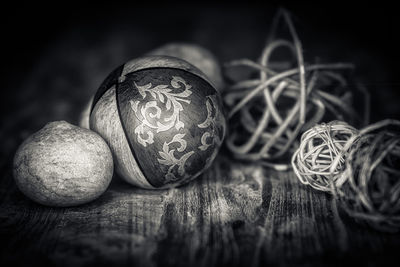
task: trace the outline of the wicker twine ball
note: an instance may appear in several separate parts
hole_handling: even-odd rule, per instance
[[[360,135],[353,144],[346,161],[346,167],[344,174],[347,180],[343,185],[336,188],[335,195],[347,213],[358,221],[367,223],[375,229],[390,232],[397,232],[400,228],[400,121],[390,120],[385,120],[369,126],[360,131]]]
[[[224,64],[226,77],[232,69],[240,68],[255,75],[234,80],[224,93],[225,106],[229,111],[228,118],[229,133],[225,144],[235,158],[251,161],[260,161],[265,165],[272,167],[278,170],[290,168],[290,158],[299,145],[298,138],[303,131],[322,121],[340,120],[349,122],[353,125],[364,124],[368,119],[368,94],[361,85],[353,86],[353,81],[346,76],[347,71],[352,69],[354,65],[345,63],[321,64],[307,64],[303,57],[302,45],[298,37],[288,13],[284,11],[277,15],[275,21],[282,17],[292,37],[292,40],[273,38],[269,40],[257,62],[247,59],[237,60]],[[365,100],[363,118],[357,114],[353,101],[355,97],[351,88],[356,88],[362,95],[358,100]],[[275,60],[283,54],[286,60]]]
[[[345,165],[345,159],[343,149],[347,141],[356,135],[358,131],[353,127],[346,123],[341,121],[331,121],[333,122],[319,124],[311,128],[302,134],[300,146],[293,155],[292,160],[292,166],[296,175],[303,184],[308,185],[315,189],[322,191],[331,192],[333,182],[337,187],[344,182],[340,175],[344,169]]]

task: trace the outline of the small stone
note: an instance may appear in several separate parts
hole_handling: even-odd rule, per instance
[[[29,137],[21,144],[16,153],[14,159],[14,178],[19,189],[28,197],[34,201],[47,206],[57,206],[61,207],[72,206],[86,203],[95,199],[105,192],[112,178],[113,172],[113,161],[111,152],[105,141],[95,132],[72,125],[64,121],[57,121],[49,123],[43,128]]]

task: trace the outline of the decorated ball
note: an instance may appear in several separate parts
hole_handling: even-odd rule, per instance
[[[14,166],[13,172],[14,178],[19,189],[28,197],[38,203],[50,206],[73,206],[89,202],[100,196],[107,188],[112,178],[113,172],[113,161],[111,152],[105,141],[95,132],[72,125],[64,121],[49,123],[43,128],[26,139],[20,146],[15,155],[13,164]]]
[[[187,182],[197,177],[210,166],[217,154],[225,136],[226,123],[219,94],[205,75],[195,67],[187,62],[174,57],[154,56],[146,56],[127,62],[112,72],[99,88],[94,98],[90,113],[90,128],[100,134],[108,143],[114,156],[117,171],[124,180],[139,187],[151,189],[159,189],[177,186]]]

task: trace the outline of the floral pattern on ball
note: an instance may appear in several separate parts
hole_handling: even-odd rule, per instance
[[[159,151],[160,158],[157,159],[159,163],[169,166],[168,172],[165,176],[167,183],[174,182],[179,179],[176,176],[173,172],[173,167],[178,166],[177,172],[180,177],[187,177],[184,166],[189,157],[195,153],[194,151],[187,152],[179,158],[176,158],[174,154],[175,149],[170,149],[170,144],[175,143],[179,143],[180,145],[176,150],[179,152],[184,152],[187,146],[187,142],[183,138],[186,134],[176,134],[169,143],[164,142],[163,147],[163,151]]]
[[[217,133],[217,126],[218,126],[216,121],[219,115],[219,112],[216,95],[209,95],[206,100],[207,116],[206,118],[202,123],[198,124],[199,129],[200,128],[207,128],[211,126],[211,127],[210,131],[207,131],[202,135],[201,140],[201,144],[198,148],[203,151],[207,150],[209,146],[213,145],[214,143],[218,145],[221,145],[221,137],[220,139]],[[207,143],[207,141],[210,137],[212,139],[212,143]]]
[[[188,73],[179,73],[175,70],[171,70],[168,76],[166,72],[159,76],[157,70],[138,75],[129,76],[121,85],[121,96],[129,92],[130,96],[126,95],[128,102],[128,110],[122,109],[122,114],[126,114],[130,117],[125,117],[124,122],[133,123],[133,128],[128,129],[133,142],[132,150],[142,155],[144,160],[154,157],[154,162],[143,162],[144,172],[148,172],[148,167],[156,169],[157,176],[153,176],[156,184],[176,184],[196,177],[206,168],[210,166],[220,147],[225,133],[225,127],[221,127],[221,122],[224,118],[219,107],[220,103],[217,95],[212,93],[211,87],[206,89],[204,82],[201,86],[194,76],[186,76]],[[197,90],[202,87],[202,91]],[[155,161],[160,165],[154,164]]]
[[[171,82],[171,86],[176,89],[181,88],[181,83],[185,87],[184,91],[177,93],[172,93],[173,89],[169,88],[168,85],[158,85],[153,87],[151,83],[142,86],[135,84],[135,86],[144,100],[148,92],[156,101],[150,101],[148,102],[138,110],[140,100],[130,101],[131,106],[138,118],[142,123],[135,128],[135,132],[138,138],[138,142],[145,147],[154,142],[154,134],[150,129],[156,129],[157,133],[169,130],[174,127],[178,130],[184,127],[184,123],[179,119],[179,113],[184,110],[180,102],[184,102],[190,105],[190,99],[186,99],[192,94],[191,90],[191,85],[187,84],[185,80],[178,76],[173,76]],[[167,112],[172,108],[172,115],[160,121],[162,111],[158,104],[158,100],[165,105]],[[143,138],[143,134],[145,133],[145,126],[151,128],[146,132],[147,138]],[[154,125],[148,117],[152,119],[156,117],[157,121]],[[155,109],[155,113],[151,113],[150,109]]]

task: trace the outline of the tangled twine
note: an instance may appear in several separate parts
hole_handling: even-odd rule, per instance
[[[341,185],[336,186],[334,192],[337,199],[342,205],[347,213],[358,220],[364,221],[374,228],[382,231],[395,232],[400,229],[400,121],[392,120],[385,120],[369,126],[360,131],[360,134],[350,139],[343,149],[351,148],[346,161],[346,166],[343,176],[346,182]]]
[[[353,65],[345,63],[305,65],[302,53],[302,46],[289,15],[286,11],[282,10],[276,16],[273,24],[277,26],[279,17],[283,17],[289,29],[293,42],[281,39],[270,42],[264,49],[259,62],[255,62],[248,59],[236,60],[225,64],[225,70],[241,66],[258,72],[258,78],[239,81],[226,90],[223,100],[230,111],[228,116],[230,133],[226,140],[226,145],[236,158],[255,161],[260,159],[266,165],[280,170],[288,168],[287,159],[294,151],[298,145],[297,137],[303,129],[307,129],[319,122],[324,118],[328,111],[334,119],[345,120],[355,120],[358,116],[350,104],[352,96],[351,92],[347,90],[348,83],[344,76],[336,71],[352,69]],[[296,58],[297,67],[284,70],[273,70],[273,62],[270,62],[271,57],[277,49],[283,47],[289,49]],[[368,121],[368,111],[369,107],[365,105],[366,110],[364,119]],[[282,164],[278,164],[274,161],[283,159],[287,160]]]
[[[345,181],[342,177],[341,174],[345,166],[345,160],[343,152],[343,148],[347,141],[359,133],[355,128],[342,121],[333,121],[329,123],[317,125],[304,132],[301,138],[301,142],[299,147],[293,155],[292,160],[292,166],[295,174],[303,184],[309,185],[315,189],[328,192],[332,191],[332,183],[339,187]]]

